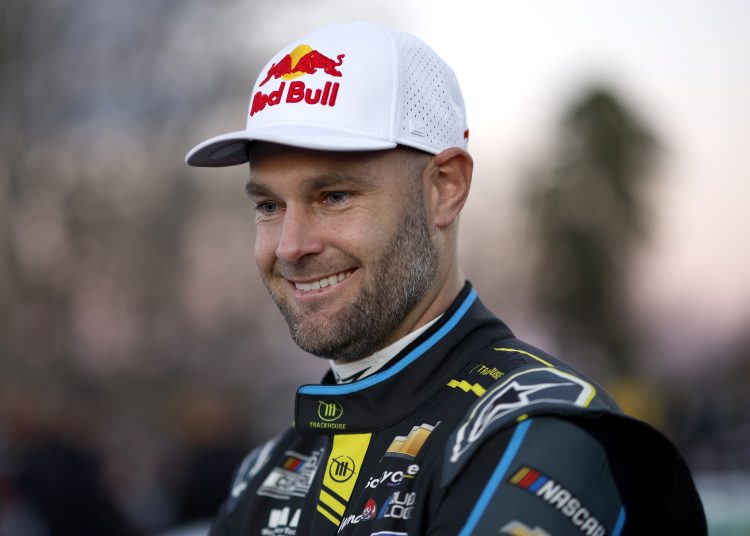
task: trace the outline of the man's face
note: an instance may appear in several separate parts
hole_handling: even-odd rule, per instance
[[[362,358],[391,342],[408,315],[424,298],[433,282],[438,266],[438,252],[431,238],[422,196],[421,171],[430,157],[402,149],[370,153],[337,153],[301,150],[262,145],[251,153],[251,178],[247,190],[255,205],[256,221],[255,257],[263,281],[287,322],[295,342],[304,350],[318,356],[345,361]]]

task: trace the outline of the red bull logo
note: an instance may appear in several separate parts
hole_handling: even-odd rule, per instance
[[[272,78],[276,79],[281,78],[285,80],[289,80],[300,77],[306,74],[312,74],[316,73],[318,69],[322,69],[325,73],[331,76],[341,77],[342,73],[335,68],[343,64],[344,54],[339,54],[336,61],[329,58],[318,51],[313,49],[308,44],[303,44],[298,46],[269,69],[264,80],[258,87],[261,87]]]
[[[323,88],[307,88],[303,81],[293,81],[287,86],[286,81],[290,81],[308,74],[314,74],[320,70],[330,76],[341,77],[342,73],[336,68],[342,65],[345,54],[339,54],[334,61],[305,43],[296,47],[278,62],[273,64],[258,87],[264,86],[270,79],[283,79],[279,88],[266,94],[259,90],[253,97],[250,113],[251,116],[269,106],[277,105],[282,102],[316,104],[331,106],[335,105],[340,83],[327,81]]]

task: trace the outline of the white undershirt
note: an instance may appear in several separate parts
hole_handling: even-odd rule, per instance
[[[348,383],[364,378],[380,370],[403,349],[422,334],[442,316],[442,314],[420,328],[418,328],[397,341],[365,358],[353,362],[337,364],[333,360],[329,360],[329,362],[337,384]]]

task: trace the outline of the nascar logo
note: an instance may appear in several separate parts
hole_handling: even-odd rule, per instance
[[[580,531],[589,536],[604,536],[607,532],[602,525],[590,512],[574,494],[549,477],[534,469],[523,465],[509,480],[509,484],[525,490],[533,494],[558,510],[570,520]]]

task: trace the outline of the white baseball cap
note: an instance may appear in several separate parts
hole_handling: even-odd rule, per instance
[[[248,162],[248,143],[257,140],[317,150],[342,151],[363,151],[389,149],[402,144],[434,154],[451,147],[467,148],[468,130],[463,99],[458,82],[451,68],[424,42],[412,35],[374,24],[354,23],[323,27],[290,44],[274,56],[261,72],[252,90],[245,129],[216,136],[197,145],[186,155],[186,163],[193,166],[221,167]]]

